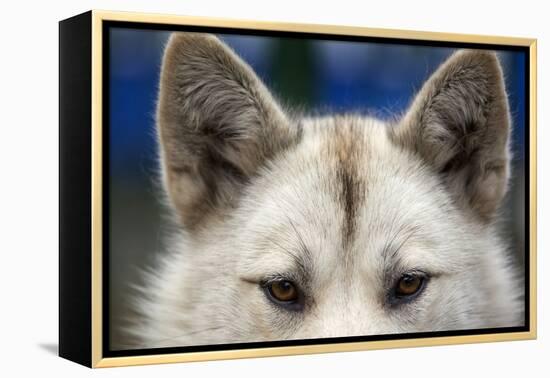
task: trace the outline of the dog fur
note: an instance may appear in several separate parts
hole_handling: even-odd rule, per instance
[[[129,330],[138,340],[136,347],[157,347],[469,329],[523,325],[522,281],[512,269],[506,246],[498,236],[495,226],[510,176],[510,118],[502,71],[496,53],[479,50],[458,50],[431,75],[404,115],[389,123],[369,117],[351,114],[298,118],[285,113],[250,67],[228,47],[211,34],[174,33],[166,46],[161,73],[157,118],[162,178],[166,196],[179,225],[167,251],[149,275],[136,303],[140,317]],[[261,284],[271,277],[286,277],[297,285],[305,301],[297,312],[272,303]],[[396,305],[387,297],[399,276],[408,271],[426,272],[427,281],[421,293],[411,301]]]

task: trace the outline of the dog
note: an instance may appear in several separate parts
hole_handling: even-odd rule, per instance
[[[160,170],[166,200],[178,226],[164,255],[149,273],[136,304],[140,317],[129,330],[143,348],[410,333],[520,326],[524,324],[522,281],[512,265],[506,244],[499,236],[496,225],[510,175],[510,114],[502,70],[496,52],[472,49],[456,51],[428,78],[405,113],[388,122],[354,113],[301,118],[283,109],[247,63],[213,34],[173,32],[165,49],[161,70],[156,120],[158,133]]]

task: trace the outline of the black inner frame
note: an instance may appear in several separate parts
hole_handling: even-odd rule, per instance
[[[529,47],[492,44],[449,42],[379,37],[350,36],[297,32],[256,30],[233,28],[160,24],[119,21],[102,21],[102,67],[103,71],[102,84],[102,100],[103,112],[102,116],[103,178],[103,202],[102,206],[103,214],[102,226],[103,236],[102,245],[103,261],[102,318],[103,322],[102,337],[102,357],[116,357],[229,350],[273,347],[310,345],[423,338],[526,332],[530,332],[530,177],[530,62]],[[360,336],[255,342],[190,346],[118,350],[111,350],[110,345],[109,303],[110,287],[109,267],[110,209],[109,189],[110,181],[110,153],[109,149],[110,131],[109,117],[110,113],[110,39],[109,28],[117,27],[144,30],[181,31],[211,33],[301,38],[308,39],[348,41],[391,44],[401,44],[457,48],[473,48],[523,52],[525,56],[525,123],[524,132],[525,148],[524,169],[526,173],[525,180],[525,229],[524,292],[525,315],[524,326],[463,330]]]

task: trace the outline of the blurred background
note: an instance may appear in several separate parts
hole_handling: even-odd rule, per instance
[[[138,269],[147,266],[163,249],[163,240],[170,227],[159,199],[160,189],[157,182],[157,150],[154,118],[160,66],[164,46],[170,33],[165,31],[128,29],[112,27],[109,32],[110,44],[110,227],[109,265],[110,293],[110,349],[124,349],[124,338],[121,329],[126,318],[132,315],[129,306],[129,285],[139,281]],[[406,110],[414,95],[430,75],[455,49],[438,47],[391,44],[234,35],[217,35],[245,60],[284,105],[319,114],[330,112],[361,112],[384,119]],[[525,53],[510,51],[498,51],[504,71],[513,124],[513,166],[510,190],[503,211],[501,234],[511,243],[511,254],[519,269],[523,269],[524,260],[525,188],[524,158],[525,154],[524,132],[525,124]]]

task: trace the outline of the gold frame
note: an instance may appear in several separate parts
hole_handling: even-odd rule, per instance
[[[263,22],[197,17],[104,11],[93,10],[92,15],[92,262],[92,367],[106,367],[243,358],[367,350],[393,348],[536,339],[536,310],[536,241],[536,195],[537,191],[536,168],[536,49],[537,39],[428,32],[327,25]],[[530,138],[530,220],[530,256],[530,331],[505,333],[377,341],[371,341],[300,346],[269,347],[250,349],[198,352],[103,358],[102,349],[102,216],[102,36],[102,21],[121,21],[145,23],[221,27],[275,31],[284,31],[408,39],[419,40],[508,45],[529,47],[530,61],[530,97],[529,112]]]

